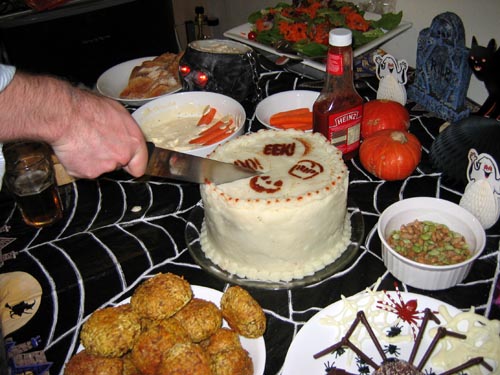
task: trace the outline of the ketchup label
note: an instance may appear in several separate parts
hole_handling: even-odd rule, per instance
[[[362,105],[353,107],[345,111],[331,114],[328,118],[328,133],[331,144],[337,147],[344,153],[356,150],[359,146],[360,140],[360,131],[362,116]]]
[[[336,75],[342,75],[344,71],[343,62],[343,55],[341,54],[328,53],[327,56],[327,71],[329,74]]]

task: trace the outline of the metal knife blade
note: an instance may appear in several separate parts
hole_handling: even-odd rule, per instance
[[[254,170],[241,167],[234,164],[222,162],[211,159],[200,157],[171,150],[157,147],[152,142],[147,142],[149,156],[149,160],[146,172],[147,175],[199,183],[204,183],[208,180],[216,184],[220,184],[254,176],[261,173]]]

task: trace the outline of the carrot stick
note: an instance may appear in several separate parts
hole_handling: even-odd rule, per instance
[[[312,123],[312,111],[306,108],[301,108],[294,110],[286,111],[277,113],[271,116],[269,122],[272,126],[276,126],[289,123]]]
[[[276,128],[285,129],[307,130],[311,130],[312,128],[312,123],[286,123],[288,124],[277,125],[275,126]]]
[[[219,135],[224,133],[230,129],[230,128],[225,129],[227,128],[222,129],[217,127],[214,131],[207,134],[201,135],[189,141],[190,144],[204,144],[209,141],[213,138],[218,136]]]
[[[232,119],[225,120],[227,121],[220,120],[213,125],[199,133],[199,135],[207,135],[216,132],[220,129],[225,129],[231,125],[232,125],[233,121]]]
[[[208,145],[216,143],[224,139],[234,132],[234,130],[230,130],[211,138],[202,145]]]
[[[312,114],[308,114],[310,115],[302,116],[291,116],[287,118],[271,119],[270,120],[270,125],[274,126],[281,125],[289,123],[312,123],[313,119]]]
[[[204,112],[197,124],[197,126],[206,125],[210,124],[210,123],[213,119],[214,118],[216,113],[216,109],[212,107],[208,107]]]
[[[278,112],[272,115],[271,118],[287,117],[292,116],[310,113],[312,112],[307,108],[305,106],[304,108],[300,108],[284,111]]]

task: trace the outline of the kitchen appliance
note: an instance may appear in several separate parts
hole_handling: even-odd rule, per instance
[[[0,2],[0,62],[14,65],[21,69],[36,73],[46,73],[64,77],[73,82],[92,87],[101,73],[118,63],[140,57],[158,55],[164,52],[179,52],[179,47],[175,31],[172,4],[172,0],[71,0],[56,8],[44,11],[33,10],[19,0],[5,0]]]

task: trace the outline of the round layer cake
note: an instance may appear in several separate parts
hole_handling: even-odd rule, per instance
[[[245,135],[219,146],[210,156],[210,158],[251,168],[262,173],[253,177],[219,185],[208,182],[200,187],[205,211],[205,218],[200,239],[202,249],[209,259],[229,273],[255,280],[272,281],[288,281],[310,275],[336,260],[349,245],[351,231],[350,222],[347,211],[348,172],[340,151],[328,143],[322,135],[292,130],[282,131],[263,130]]]

